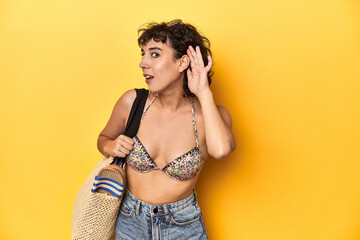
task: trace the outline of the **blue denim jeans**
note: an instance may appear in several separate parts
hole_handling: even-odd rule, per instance
[[[144,239],[161,240],[169,240],[173,239],[180,240],[189,240],[208,239],[201,211],[197,201],[195,190],[187,197],[179,201],[167,204],[153,205],[137,199],[132,193],[127,190],[123,198],[116,224],[116,240],[129,239],[140,240]]]

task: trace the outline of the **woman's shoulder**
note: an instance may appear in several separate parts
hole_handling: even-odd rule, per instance
[[[224,120],[227,125],[231,130],[232,127],[232,120],[231,116],[229,112],[224,106],[220,105],[216,105],[217,108],[221,116]],[[202,108],[199,100],[197,99],[199,98],[195,98],[195,106],[198,107],[201,112],[202,112]]]
[[[131,107],[136,97],[136,90],[134,89],[129,89],[121,95],[119,99],[117,101],[115,107],[118,107],[123,109],[127,109]]]
[[[130,89],[123,93],[117,101],[114,107],[109,120],[102,132],[99,134],[106,136],[111,139],[115,139],[116,138],[125,131],[126,122],[130,111],[132,106],[132,104],[136,97],[136,93],[135,89]]]
[[[136,97],[136,90],[134,89],[129,89],[121,95],[115,104],[113,111],[113,115],[120,118],[125,122],[129,112],[130,112],[132,105]]]

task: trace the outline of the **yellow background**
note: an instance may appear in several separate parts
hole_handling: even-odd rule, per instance
[[[144,23],[151,21],[167,21],[178,18],[193,24],[211,40],[215,73],[212,87],[217,103],[226,107],[232,116],[237,149],[231,156],[223,160],[207,159],[196,188],[210,239],[273,240],[360,240],[360,129],[359,125],[360,115],[360,2],[356,0],[299,0],[295,1],[275,0],[174,1],[145,1],[83,0],[49,1],[1,0],[0,5],[0,140],[1,151],[0,170],[1,183],[0,212],[0,239],[70,239],[71,217],[73,204],[77,191],[91,170],[102,157],[96,147],[97,137],[109,118],[112,108],[121,94],[128,89],[146,87],[139,64],[141,58],[137,42],[137,30]]]

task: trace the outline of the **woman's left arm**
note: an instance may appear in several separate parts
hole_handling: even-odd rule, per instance
[[[187,73],[189,90],[198,97],[201,105],[205,129],[205,135],[208,152],[211,156],[217,159],[221,159],[227,157],[236,147],[235,140],[231,130],[232,124],[231,116],[225,108],[221,106],[217,106],[214,100],[213,95],[209,87],[207,76],[208,71],[211,69],[212,63],[211,56],[208,56],[208,64],[205,68],[199,47],[196,47],[196,51],[190,46],[186,54],[189,56],[192,71],[188,68]]]
[[[216,105],[210,88],[208,91],[204,91],[198,94],[197,96],[200,102],[202,108],[202,112],[204,121],[206,142],[208,151],[211,156],[217,159],[221,159],[227,157],[236,147],[235,140],[231,130],[232,126],[232,122],[231,117],[227,110],[224,107]]]

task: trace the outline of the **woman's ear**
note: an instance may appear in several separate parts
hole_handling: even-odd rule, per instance
[[[185,54],[186,55],[184,55],[179,59],[178,60],[178,65],[179,63],[178,67],[180,73],[181,72],[185,71],[188,67],[190,63],[190,61],[189,56]]]

